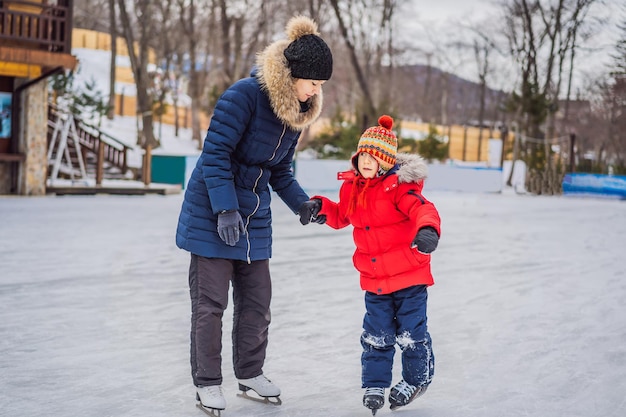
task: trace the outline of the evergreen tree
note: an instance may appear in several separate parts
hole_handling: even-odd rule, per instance
[[[360,138],[361,130],[359,126],[346,119],[341,109],[338,108],[331,120],[330,126],[322,132],[310,143],[309,147],[315,150],[318,156],[323,159],[349,159],[355,151]]]
[[[74,114],[83,120],[87,120],[96,124],[98,128],[101,126],[102,117],[106,115],[110,109],[107,98],[105,98],[103,94],[96,86],[96,82],[92,77],[90,81],[86,82],[83,88],[79,88],[74,94],[74,98],[71,109]]]
[[[429,132],[427,137],[417,143],[417,150],[420,155],[430,163],[434,160],[443,161],[448,156],[448,143],[445,143],[443,138],[439,135],[435,126],[431,124],[429,127]]]

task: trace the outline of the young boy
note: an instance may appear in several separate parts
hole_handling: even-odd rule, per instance
[[[397,154],[397,138],[392,131],[393,119],[386,115],[379,117],[379,126],[368,128],[360,138],[356,154],[352,158],[353,170],[339,174],[339,178],[344,180],[340,190],[338,204],[323,196],[314,196],[299,214],[304,225],[310,222],[325,223],[336,230],[352,224],[356,250],[353,256],[354,265],[360,273],[360,284],[365,293],[366,312],[363,323],[362,343],[362,386],[365,390],[363,404],[374,413],[384,405],[385,388],[391,387],[393,361],[396,342],[402,351],[402,380],[391,389],[388,399],[392,409],[406,405],[425,392],[434,375],[434,358],[431,345],[431,338],[427,330],[427,287],[434,284],[430,266],[430,253],[436,249],[440,234],[440,220],[436,207],[422,195],[423,183],[427,173],[427,167],[422,158],[416,155]]]

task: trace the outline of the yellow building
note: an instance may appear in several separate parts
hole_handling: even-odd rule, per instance
[[[446,138],[449,145],[449,158],[457,161],[478,162],[485,162],[490,159],[489,150],[489,139],[501,139],[502,133],[498,130],[483,128],[482,130],[474,126],[468,126],[454,125],[450,126],[434,125],[438,136]],[[426,123],[420,123],[409,121],[400,121],[401,136],[406,137],[421,138],[426,136],[429,131],[430,125]],[[512,136],[507,139],[512,141]]]

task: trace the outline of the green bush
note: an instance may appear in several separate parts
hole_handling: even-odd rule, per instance
[[[434,160],[443,161],[448,157],[448,150],[449,144],[444,142],[443,137],[439,135],[435,126],[430,124],[428,136],[422,140],[417,142],[417,150],[420,155],[430,163]]]
[[[356,150],[361,133],[359,126],[347,120],[343,115],[339,108],[336,113],[331,119],[331,124],[309,143],[308,147],[316,151],[318,157],[322,159],[349,159]]]

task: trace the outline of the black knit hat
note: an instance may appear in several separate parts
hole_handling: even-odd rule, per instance
[[[333,64],[332,54],[329,47],[319,35],[315,22],[308,18],[303,16],[299,16],[291,19],[287,26],[287,32],[288,36],[292,41],[284,51],[284,55],[287,60],[292,77],[301,79],[322,80],[329,80],[332,74]]]

